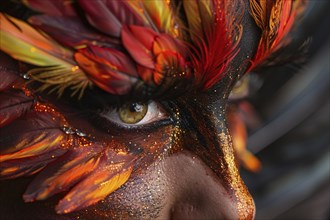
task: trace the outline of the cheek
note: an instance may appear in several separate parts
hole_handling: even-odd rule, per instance
[[[129,180],[123,186],[114,192],[101,202],[94,207],[79,213],[79,216],[84,218],[117,219],[120,217],[120,219],[155,219],[161,216],[161,220],[167,213],[169,208],[167,208],[169,204],[168,196],[171,190],[169,186],[169,182],[166,174],[164,170],[164,163],[175,143],[173,137],[177,129],[171,126],[159,128],[151,133],[138,133],[127,135],[125,139],[118,138],[117,141],[130,147],[132,152],[136,151],[140,148],[139,159]]]
[[[87,212],[90,215],[85,217],[115,219],[119,217],[123,219],[176,219],[180,220],[187,219],[239,219],[235,195],[228,192],[225,187],[208,167],[193,155],[185,151],[162,159],[157,160],[140,173],[134,176],[121,188],[112,194],[102,203],[92,210]],[[253,213],[255,209],[251,208],[249,212]]]
[[[102,207],[97,210],[96,215],[115,219],[119,217],[122,219],[157,219],[166,214],[168,203],[168,196],[170,189],[163,169],[162,168],[162,161],[156,161],[138,175],[133,175],[129,181],[121,188],[107,198],[101,205]]]
[[[186,219],[239,219],[237,196],[241,196],[231,190],[229,185],[219,179],[211,169],[196,156],[189,152],[184,150],[174,152],[170,155],[166,153],[173,149],[178,149],[178,144],[173,139],[174,128],[167,127],[154,133],[147,138],[132,136],[128,139],[136,141],[132,145],[143,146],[144,150],[144,155],[137,164],[135,170],[128,182],[119,189],[106,198],[103,202],[88,210],[80,216],[84,218],[115,219],[119,218],[124,219],[177,219],[181,220]],[[254,214],[254,206],[252,205],[245,210],[250,217],[244,219],[252,219]],[[251,199],[248,194],[247,200]]]

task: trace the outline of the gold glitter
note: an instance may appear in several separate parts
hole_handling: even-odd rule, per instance
[[[223,132],[218,135],[221,142],[221,147],[224,154],[224,160],[222,166],[227,167],[228,175],[226,178],[229,185],[231,185],[231,189],[234,191],[237,202],[237,206],[238,216],[240,220],[254,219],[253,218],[254,203],[252,198],[244,184],[241,178],[238,170],[236,166],[233,149],[230,135],[227,134]]]

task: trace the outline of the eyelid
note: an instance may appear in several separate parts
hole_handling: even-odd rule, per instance
[[[110,122],[114,123],[118,126],[129,128],[133,128],[138,127],[145,125],[147,125],[160,120],[168,118],[169,116],[159,103],[154,101],[152,101],[148,103],[148,110],[146,114],[142,120],[135,124],[128,124],[121,121],[118,114],[118,110],[117,108],[107,109],[98,114],[102,117],[106,119]]]

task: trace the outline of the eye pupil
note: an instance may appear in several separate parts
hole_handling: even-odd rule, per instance
[[[144,106],[138,103],[132,103],[130,107],[130,111],[134,113],[135,112],[142,112],[143,110],[143,108]]]
[[[142,120],[145,116],[148,110],[148,105],[143,103],[130,103],[122,106],[118,111],[119,117],[121,121],[127,124],[135,124]]]

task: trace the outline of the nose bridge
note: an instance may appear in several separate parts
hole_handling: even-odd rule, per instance
[[[189,112],[190,117],[190,122],[193,128],[190,132],[187,132],[186,142],[184,147],[191,152],[197,155],[214,173],[218,178],[228,193],[234,196],[237,204],[238,219],[253,219],[254,215],[254,204],[253,200],[241,178],[237,167],[230,134],[226,124],[225,115],[225,110],[223,105],[219,104],[216,107],[198,104],[199,105],[193,107],[194,110]]]

